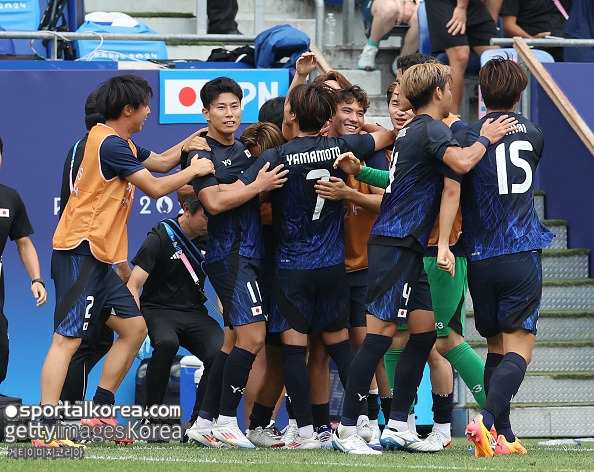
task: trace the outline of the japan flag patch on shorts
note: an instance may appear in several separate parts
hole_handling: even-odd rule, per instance
[[[407,310],[405,309],[399,309],[398,312],[397,317],[400,318],[406,318],[407,314]]]
[[[263,312],[261,306],[251,307],[252,315],[254,316],[258,316],[263,314]]]

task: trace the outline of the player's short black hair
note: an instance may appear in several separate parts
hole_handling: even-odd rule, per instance
[[[284,110],[285,96],[281,97],[277,97],[267,100],[260,108],[258,116],[258,122],[268,122],[273,123],[280,129],[282,129],[283,114]]]
[[[137,109],[142,105],[148,104],[149,98],[153,96],[153,91],[146,79],[135,74],[126,74],[113,77],[99,87],[95,98],[96,104],[96,110],[107,120],[111,120],[119,118],[125,106],[129,104],[132,108]]]
[[[481,90],[482,97],[486,107],[492,110],[510,110],[514,108],[521,94],[527,86],[528,82],[528,78],[527,74],[521,66],[516,62],[512,60],[501,56],[497,56],[486,62],[479,72],[479,83]]]
[[[96,100],[97,90],[95,90],[88,95],[85,105],[85,124],[88,131],[94,126],[99,123],[105,123],[105,119],[103,115],[97,111],[96,104]]]
[[[243,93],[242,89],[236,81],[228,77],[219,77],[206,83],[202,88],[200,92],[200,97],[204,108],[208,109],[215,100],[223,93],[231,93],[238,97],[239,101],[241,101],[243,97]]]
[[[289,99],[290,111],[297,116],[300,130],[307,132],[319,132],[323,126],[332,116],[335,113],[338,101],[338,94],[336,90],[329,86],[323,83],[308,83],[298,85],[292,90]]]
[[[439,60],[433,56],[425,54],[419,53],[414,53],[398,57],[397,68],[402,70],[402,74],[408,69],[414,65],[418,64],[431,63],[439,63]]]

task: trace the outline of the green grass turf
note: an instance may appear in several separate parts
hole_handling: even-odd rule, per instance
[[[285,472],[330,471],[348,471],[363,470],[367,472],[380,471],[491,471],[502,472],[515,471],[548,472],[594,471],[594,443],[585,442],[580,446],[539,446],[536,439],[528,439],[522,442],[528,449],[528,455],[500,456],[489,458],[476,458],[466,450],[471,444],[462,438],[455,438],[452,449],[435,454],[412,454],[404,452],[385,452],[380,456],[358,456],[323,450],[313,451],[293,451],[274,449],[242,450],[237,449],[211,450],[191,445],[175,443],[163,444],[137,444],[130,446],[117,446],[113,444],[88,446],[83,461],[66,459],[52,460],[13,460],[6,457],[6,444],[0,445],[0,469],[13,472],[28,471],[57,471],[64,472],[88,470],[100,470],[125,472],[169,471],[182,472],[189,471],[193,472],[224,471],[238,472],[247,471]]]

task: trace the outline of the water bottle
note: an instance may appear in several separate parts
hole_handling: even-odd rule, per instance
[[[336,20],[333,13],[328,13],[325,22],[325,47],[336,47]]]

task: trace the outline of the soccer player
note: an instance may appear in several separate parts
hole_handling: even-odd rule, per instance
[[[410,336],[395,372],[395,392],[389,421],[380,438],[380,443],[387,448],[400,448],[411,451],[422,451],[421,442],[407,427],[408,412],[421,379],[424,365],[436,338],[435,323],[427,279],[423,267],[423,257],[431,229],[439,211],[440,197],[445,185],[444,180],[460,180],[458,173],[467,172],[481,158],[487,143],[501,138],[515,120],[504,116],[495,121],[489,119],[481,130],[481,141],[467,148],[461,148],[448,127],[441,120],[449,114],[452,98],[450,87],[450,67],[439,64],[420,64],[412,67],[403,75],[401,92],[408,98],[417,116],[397,134],[389,172],[376,170],[361,165],[359,160],[351,153],[344,154],[337,159],[335,165],[374,186],[386,188],[378,217],[373,227],[368,246],[369,264],[369,290],[367,296],[367,335],[351,365],[340,424],[333,436],[334,447],[342,451],[357,454],[382,454],[371,449],[357,434],[356,425],[362,401],[367,395],[372,376],[379,361],[391,344],[399,323],[407,323]]]
[[[379,209],[384,190],[357,181],[350,175],[346,182],[337,177],[332,177],[328,180],[319,180],[315,186],[317,194],[326,200],[344,201],[345,266],[349,287],[349,338],[354,351],[358,350],[366,334],[365,296],[367,289],[367,240]],[[308,367],[312,383],[312,411],[319,438],[323,444],[325,435],[328,447],[332,449],[329,423],[329,389],[319,388],[325,382],[321,379],[328,376],[329,357],[319,336],[310,337]],[[331,117],[328,136],[335,137],[360,133],[365,125],[365,114],[369,106],[369,100],[366,94],[358,85],[339,90],[339,101],[336,113]],[[366,436],[374,447],[381,449],[379,442],[380,432],[377,420],[379,412],[379,396],[377,386],[374,381],[370,389],[367,414],[358,419],[359,425],[359,434]],[[374,168],[388,170],[389,156],[385,151],[392,148],[392,142],[390,146],[375,152],[367,159],[366,164]]]
[[[393,140],[393,133],[382,128],[367,135],[351,135],[335,138],[319,136],[321,128],[334,114],[337,100],[336,91],[322,83],[298,84],[291,92],[289,98],[289,115],[296,138],[281,146],[264,152],[252,167],[239,179],[245,183],[251,182],[260,168],[282,164],[289,169],[288,180],[282,188],[271,192],[273,223],[277,240],[276,262],[277,266],[277,282],[276,301],[286,323],[281,338],[283,345],[285,384],[292,403],[299,431],[298,437],[284,447],[292,449],[308,449],[321,447],[314,429],[311,409],[309,376],[306,365],[307,333],[320,331],[327,350],[338,366],[341,379],[344,383],[352,355],[346,327],[348,319],[348,284],[344,267],[344,241],[342,236],[343,202],[325,200],[316,194],[315,186],[318,181],[338,177],[346,179],[345,173],[333,169],[333,161],[342,151],[352,150],[367,158],[376,149],[383,148]]]
[[[463,220],[463,236],[467,251],[469,288],[472,296],[477,330],[487,339],[488,351],[485,369],[486,402],[479,415],[468,424],[466,432],[475,445],[475,456],[492,456],[496,454],[527,453],[512,430],[509,417],[511,400],[518,390],[531,359],[537,331],[537,323],[542,291],[541,250],[551,243],[553,236],[540,221],[534,208],[533,197],[534,173],[542,155],[544,140],[542,130],[523,117],[513,112],[528,81],[526,73],[516,62],[507,59],[495,58],[484,65],[479,74],[479,80],[488,115],[459,136],[463,145],[473,145],[480,140],[480,130],[484,123],[508,115],[516,118],[518,122],[516,129],[506,134],[499,142],[489,145],[483,159],[464,177],[461,197]],[[447,236],[455,213],[452,209],[459,204],[454,193],[447,201],[448,211],[441,211],[438,266],[451,273],[455,272],[455,263],[447,244]],[[493,451],[490,430],[494,424],[498,435]]]
[[[213,172],[211,161],[194,159],[187,168],[176,174],[155,178],[141,162],[150,157],[150,151],[136,146],[130,139],[133,134],[140,131],[150,112],[148,101],[153,91],[146,80],[134,74],[127,74],[112,78],[101,86],[96,95],[97,109],[105,117],[105,124],[98,124],[89,133],[83,158],[76,176],[73,190],[53,237],[52,274],[56,288],[55,333],[41,372],[41,405],[57,405],[71,358],[81,343],[81,339],[90,334],[103,306],[111,306],[114,312],[105,323],[120,335],[107,354],[98,388],[93,399],[97,404],[114,404],[114,394],[130,367],[135,356],[147,333],[146,325],[134,300],[124,283],[110,266],[127,259],[127,222],[136,185],[154,199],[176,190],[194,177]]]
[[[428,359],[431,375],[434,417],[434,427],[426,441],[447,446],[451,440],[450,427],[453,408],[453,389],[452,366],[456,369],[474,396],[479,406],[484,405],[486,398],[483,385],[484,363],[478,355],[464,340],[465,316],[464,303],[467,285],[465,252],[460,240],[462,216],[459,210],[450,237],[451,250],[456,254],[456,277],[450,277],[437,267],[436,260],[439,225],[437,220],[429,237],[428,245],[424,260],[424,267],[428,277],[436,323],[437,339]],[[404,72],[415,64],[431,62],[436,63],[437,59],[420,53],[400,57],[398,64],[398,73],[393,92],[393,100],[400,101],[399,84]],[[407,333],[399,330],[395,340],[402,338],[397,350],[390,349],[388,352],[393,368],[406,342]],[[466,127],[466,123],[451,113],[443,121],[449,126],[453,133]],[[399,325],[405,330],[407,325]]]
[[[261,260],[264,254],[258,196],[260,192],[270,190],[283,184],[284,171],[279,168],[267,173],[265,168],[250,185],[231,191],[223,184],[231,184],[255,162],[249,151],[234,135],[241,122],[241,109],[242,89],[235,81],[227,77],[220,77],[206,83],[201,90],[203,113],[208,122],[207,142],[211,151],[191,151],[188,160],[196,154],[207,158],[213,163],[216,174],[208,177],[195,179],[191,183],[209,215],[205,270],[222,304],[225,329],[223,345],[214,362],[208,382],[204,401],[195,424],[186,432],[189,438],[209,447],[219,447],[224,443],[240,447],[253,448],[253,444],[246,438],[237,425],[236,411],[242,397],[254,359],[264,344],[266,334],[265,317],[257,278]]]

